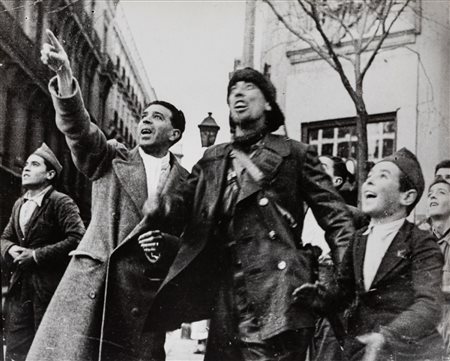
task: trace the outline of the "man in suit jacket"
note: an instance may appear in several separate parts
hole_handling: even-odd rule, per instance
[[[173,212],[169,216],[187,224],[179,252],[161,288],[153,306],[155,312],[149,312],[148,327],[175,328],[182,321],[193,321],[211,317],[210,332],[205,360],[302,360],[313,332],[314,316],[309,310],[292,306],[291,294],[295,287],[314,278],[316,269],[311,265],[317,262],[308,248],[302,247],[300,238],[305,200],[312,209],[325,232],[333,258],[337,263],[353,232],[352,220],[343,202],[323,170],[313,148],[282,136],[270,134],[283,124],[284,117],[275,100],[275,89],[272,83],[256,70],[248,68],[236,71],[229,82],[228,99],[232,124],[235,128],[234,142],[210,147],[195,166],[186,184],[166,196]]]
[[[10,219],[0,239],[1,254],[11,276],[5,304],[6,314],[6,360],[24,360],[46,309],[69,261],[69,252],[76,248],[85,231],[77,206],[70,197],[55,190],[53,186],[62,169],[61,165],[49,147],[45,143],[26,159],[22,174],[22,186],[27,192],[15,202]]]
[[[402,148],[391,156],[384,159],[373,167],[362,187],[362,210],[371,217],[371,223],[367,229],[357,232],[355,239],[351,242],[342,262],[338,283],[338,295],[325,297],[337,312],[337,306],[346,306],[352,303],[347,321],[348,333],[360,344],[348,343],[345,349],[353,360],[359,360],[364,356],[364,360],[389,360],[408,361],[441,360],[444,343],[436,328],[440,320],[442,300],[441,285],[443,258],[435,238],[428,232],[422,231],[405,219],[418,202],[424,190],[424,180],[420,166],[415,156],[408,149]],[[296,295],[303,295],[310,286],[304,286]],[[317,284],[315,290],[321,289]]]
[[[138,125],[138,146],[131,150],[114,140],[108,141],[98,127],[91,121],[83,103],[78,84],[73,77],[67,55],[54,34],[47,30],[51,44],[44,45],[41,58],[57,75],[50,83],[49,87],[55,108],[57,126],[64,134],[76,166],[92,180],[92,220],[71,261],[38,332],[27,360],[84,360],[164,360],[165,332],[143,332],[143,325],[154,296],[178,248],[178,239],[169,234],[180,234],[181,228],[169,219],[159,222],[143,217],[142,211],[145,201],[149,199],[147,207],[153,207],[160,197],[186,178],[188,173],[169,151],[170,147],[180,139],[185,127],[184,114],[168,102],[155,101],[146,108]],[[156,254],[155,245],[160,245]]]

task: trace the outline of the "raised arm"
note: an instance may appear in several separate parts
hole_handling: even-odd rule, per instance
[[[49,87],[56,114],[56,124],[58,128],[65,136],[75,164],[79,170],[92,180],[99,178],[111,165],[112,160],[118,151],[125,152],[125,147],[116,141],[108,141],[102,131],[92,122],[83,102],[80,89],[76,80],[73,76],[71,67],[67,54],[58,40],[51,31],[47,29],[48,43],[44,44],[41,53],[41,61],[57,74],[50,82]]]

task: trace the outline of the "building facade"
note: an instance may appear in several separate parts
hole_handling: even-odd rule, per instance
[[[156,98],[141,62],[125,20],[120,14],[120,1],[68,0],[42,1],[0,0],[0,190],[0,226],[2,230],[8,219],[13,202],[21,193],[20,173],[27,156],[44,141],[52,148],[64,167],[59,188],[72,196],[79,206],[85,221],[89,220],[90,198],[90,182],[75,169],[63,137],[55,126],[53,108],[47,85],[52,73],[40,62],[40,50],[45,40],[45,29],[51,29],[62,43],[69,56],[74,73],[80,84],[85,104],[93,120],[105,133],[108,138],[116,138],[132,147],[136,142],[136,127],[145,104]]]
[[[402,147],[406,147],[416,153],[421,163],[427,184],[431,181],[436,163],[450,157],[450,39],[449,35],[450,13],[450,3],[414,0],[400,17],[366,75],[364,86],[364,95],[367,108],[371,118],[368,127],[369,160],[376,161]],[[336,71],[314,53],[308,46],[292,36],[275,17],[266,4],[258,2],[256,21],[256,52],[257,66],[271,78],[278,90],[278,98],[286,116],[286,126],[289,137],[314,144],[320,154],[337,155],[346,158],[355,158],[358,145],[355,128],[355,108]],[[423,217],[425,212],[425,203],[423,198],[416,209],[416,216]],[[351,68],[345,68],[348,74]]]

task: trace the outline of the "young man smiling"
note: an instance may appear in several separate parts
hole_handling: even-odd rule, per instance
[[[435,238],[428,232],[420,230],[406,219],[419,200],[424,190],[424,180],[420,166],[415,156],[408,149],[402,148],[391,156],[385,158],[373,167],[362,187],[362,210],[372,218],[368,229],[357,232],[344,257],[339,274],[337,294],[330,293],[324,297],[308,297],[321,288],[320,285],[305,286],[295,292],[306,303],[314,306],[312,301],[324,298],[328,306],[328,311],[333,310],[337,311],[352,304],[347,321],[349,335],[356,339],[357,344],[348,342],[345,348],[352,360],[360,360],[364,354],[364,360],[384,360],[409,361],[440,360],[442,356],[442,339],[436,329],[441,316],[442,293],[440,287],[443,258]]]
[[[56,124],[65,136],[74,161],[79,170],[92,180],[92,218],[86,233],[79,246],[73,254],[73,258],[33,343],[28,360],[42,361],[79,360],[87,361],[100,360],[165,360],[164,346],[165,332],[144,332],[143,325],[154,296],[178,248],[178,239],[170,234],[179,234],[182,227],[169,219],[160,222],[143,217],[142,210],[146,202],[148,208],[157,207],[161,194],[172,191],[173,187],[184,180],[188,174],[168,149],[180,139],[185,128],[184,114],[169,102],[156,101],[147,106],[138,125],[137,146],[131,150],[114,140],[108,142],[100,129],[92,122],[84,106],[78,83],[72,76],[72,72],[66,52],[52,32],[47,30],[49,43],[43,46],[41,59],[57,76],[50,81],[49,87],[56,113]]]
[[[26,192],[14,205],[11,217],[0,239],[1,253],[11,277],[5,305],[6,313],[5,333],[6,337],[6,360],[24,360],[44,313],[69,261],[69,252],[76,248],[85,231],[77,206],[70,197],[55,190],[54,185],[62,170],[62,166],[48,146],[44,142],[26,161],[22,173],[22,185]]]

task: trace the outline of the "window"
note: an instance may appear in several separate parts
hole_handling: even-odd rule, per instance
[[[319,154],[324,155],[332,155],[347,159],[350,158],[357,158],[358,144],[358,140],[356,134],[356,121],[355,117],[341,119],[302,123],[302,140],[314,146]],[[383,114],[371,115],[367,124],[369,161],[376,161],[393,153],[395,149],[396,131],[396,113],[387,113]]]

